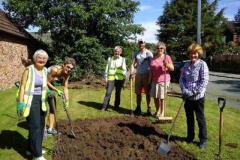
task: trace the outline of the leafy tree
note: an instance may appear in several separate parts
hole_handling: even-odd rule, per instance
[[[234,19],[236,22],[240,22],[240,8],[239,8],[237,13],[235,14]]]
[[[141,33],[144,29],[142,27],[133,23],[133,16],[136,11],[137,13],[139,3],[132,0],[74,0],[33,0],[29,1],[7,0],[4,4],[5,10],[21,25],[26,28],[30,25],[39,27],[40,28],[39,32],[43,33],[50,32],[52,41],[51,50],[53,53],[54,62],[67,56],[74,57],[78,63],[78,72],[82,74],[86,73],[101,74],[102,71],[105,65],[105,59],[110,55],[112,55],[112,48],[116,45],[125,44],[133,35]]]
[[[184,0],[172,0],[166,2],[164,8],[163,15],[159,17],[157,23],[160,28],[157,35],[159,40],[166,42],[169,52],[177,57],[180,57],[180,55],[185,53],[187,48],[191,43],[197,39],[197,0],[190,0],[187,2]],[[223,13],[223,9],[216,13],[215,13],[218,1],[219,0],[215,0],[211,3],[207,0],[202,0],[202,33],[201,35],[202,41],[206,48],[215,48],[222,43],[222,37],[221,37],[223,30],[222,26],[224,21]]]

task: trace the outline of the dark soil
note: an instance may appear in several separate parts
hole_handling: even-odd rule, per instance
[[[166,138],[166,135],[158,127],[154,125],[145,117],[138,117],[123,116],[119,117],[115,117],[102,119],[90,120],[77,120],[73,122],[74,131],[76,138],[72,138],[69,125],[67,121],[59,121],[59,129],[62,135],[56,137],[56,141],[53,153],[53,159],[58,160],[125,160],[157,160],[161,159],[174,160],[178,159],[179,160],[188,160],[195,159],[192,154],[175,145],[175,143],[171,141],[171,151],[165,156],[160,155],[157,150],[157,148],[163,138]]]
[[[105,84],[103,80],[99,79],[83,79],[80,81],[72,82],[70,83],[68,88],[73,89],[80,89],[84,87],[82,86],[87,86],[87,88],[90,88],[99,89],[105,86]]]

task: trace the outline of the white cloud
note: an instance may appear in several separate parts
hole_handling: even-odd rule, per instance
[[[144,34],[142,35],[138,35],[137,38],[140,39],[138,38],[142,38],[148,43],[156,43],[157,41],[157,36],[156,38],[157,30],[158,28],[159,30],[159,26],[156,25],[156,22],[142,22],[142,27],[146,28],[145,29]]]
[[[233,15],[231,14],[226,14],[224,15],[229,21],[233,21],[234,19]]]
[[[152,9],[152,6],[148,5],[143,5],[141,6],[140,7],[140,11],[144,11]]]

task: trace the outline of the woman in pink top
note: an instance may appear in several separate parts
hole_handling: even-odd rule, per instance
[[[167,91],[167,87],[169,86],[170,80],[170,76],[169,71],[173,71],[174,69],[174,67],[170,56],[165,54],[166,50],[166,45],[162,42],[158,42],[156,45],[156,53],[154,57],[151,61],[150,67],[150,71],[149,84],[151,83],[151,89],[150,94],[154,99],[154,101],[156,109],[156,118],[159,119],[159,117],[165,116],[164,115],[164,102],[165,94]]]

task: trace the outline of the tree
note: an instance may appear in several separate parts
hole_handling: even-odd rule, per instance
[[[105,60],[112,52],[112,48],[116,45],[125,44],[133,35],[142,33],[143,29],[141,26],[133,24],[133,15],[138,9],[139,2],[131,0],[87,0],[35,0],[27,1],[9,0],[3,5],[13,19],[26,28],[30,25],[39,27],[42,33],[51,32],[52,43],[50,48],[53,53],[53,59],[56,60],[62,59],[66,56],[74,57],[78,63],[78,69],[82,74],[87,73],[101,74],[102,71],[105,65]]]
[[[159,17],[157,23],[160,28],[157,35],[159,40],[166,42],[168,48],[168,52],[175,55],[178,58],[180,54],[185,54],[188,46],[193,42],[197,40],[197,0],[190,0],[187,2],[184,0],[172,0],[166,2],[164,8],[163,15]],[[202,0],[202,33],[201,35],[202,41],[206,48],[214,48],[218,46],[222,43],[222,34],[223,30],[222,26],[224,21],[223,13],[223,9],[216,13],[215,13],[218,0],[215,0],[211,3],[208,2],[208,0]]]
[[[236,22],[240,22],[240,8],[239,8],[237,13],[235,14],[234,19]]]

